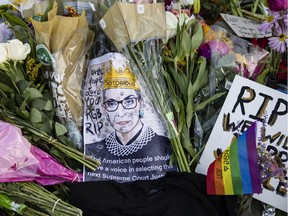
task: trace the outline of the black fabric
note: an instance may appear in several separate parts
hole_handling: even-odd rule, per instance
[[[235,211],[236,203],[236,196],[212,196],[206,194],[206,177],[202,174],[178,172],[168,172],[164,177],[154,180],[148,180],[125,183],[118,183],[114,181],[100,181],[94,182],[70,183],[70,192],[69,203],[83,210],[85,216],[232,216],[236,215]]]

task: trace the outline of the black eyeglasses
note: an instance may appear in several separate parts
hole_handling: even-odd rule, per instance
[[[110,99],[104,102],[103,104],[105,108],[108,112],[112,112],[118,109],[120,103],[121,105],[122,103],[123,108],[128,109],[134,109],[137,105],[137,100],[140,98],[134,97],[129,97],[119,101],[117,101],[113,99]]]

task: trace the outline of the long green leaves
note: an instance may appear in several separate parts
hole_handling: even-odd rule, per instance
[[[210,97],[202,95],[202,91],[208,84],[209,69],[207,67],[207,60],[197,54],[197,50],[203,41],[204,36],[202,28],[200,24],[197,20],[191,20],[181,26],[178,25],[176,37],[170,39],[166,45],[165,50],[166,55],[164,56],[163,60],[164,69],[163,74],[167,85],[168,93],[171,99],[172,108],[175,118],[175,126],[180,138],[179,142],[180,142],[184,150],[186,159],[189,164],[189,169],[193,170],[193,168],[197,162],[198,154],[197,150],[193,142],[195,124],[194,123],[195,113],[203,110],[223,95],[222,93],[216,94]]]

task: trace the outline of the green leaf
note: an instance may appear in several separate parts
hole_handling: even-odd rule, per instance
[[[163,58],[163,62],[167,64],[168,63],[174,63],[174,60],[171,58],[167,56],[164,56]]]
[[[171,74],[169,74],[164,70],[162,70],[162,72],[166,81],[168,89],[168,90],[170,93],[170,98],[176,112],[179,112],[180,110],[178,103],[177,96],[175,92],[174,86],[175,88],[174,82],[173,84],[172,79],[170,75]]]
[[[270,72],[269,69],[267,69],[263,71],[256,79],[257,82],[261,84],[264,84],[265,83],[265,79],[269,72]]]
[[[206,68],[206,59],[204,57],[200,57],[200,66],[198,71],[197,76],[194,82],[193,83],[193,88],[192,93],[194,97],[195,95],[195,93],[201,88],[207,84],[208,80],[208,72]]]
[[[26,96],[26,99],[25,97],[21,104],[19,108],[20,111],[25,111],[25,109],[27,105],[28,96]],[[21,97],[23,98],[22,95]]]
[[[191,52],[193,52],[198,49],[201,44],[203,41],[204,36],[203,34],[203,30],[199,23],[198,22],[194,25],[198,26],[196,27],[196,31],[193,34],[191,40]]]
[[[28,96],[30,97],[28,97],[30,101],[31,101],[37,98],[43,97],[41,93],[36,88],[32,88],[28,87],[30,88],[26,88],[23,93],[24,97]]]
[[[15,109],[15,104],[14,100],[13,100],[9,98],[2,98],[1,100],[1,104],[6,108],[11,111],[14,112],[16,108]]]
[[[221,97],[226,94],[226,92],[223,92],[215,94],[206,100],[196,105],[194,110],[195,112],[199,111],[203,109],[209,104]]]
[[[0,70],[0,74],[1,80],[0,78],[1,83],[5,84],[6,85],[11,88],[14,92],[17,92],[17,88],[14,86],[16,85],[13,81],[10,76],[9,76],[5,73]]]
[[[42,117],[41,113],[38,109],[32,108],[31,107],[30,114],[30,121],[33,123],[38,123],[42,122]]]
[[[26,88],[30,87],[31,83],[26,80],[21,80],[17,82],[17,86],[19,89],[22,94]]]
[[[39,136],[32,134],[32,138],[34,142],[38,142],[41,138]]]
[[[194,157],[196,154],[193,146],[191,142],[185,135],[185,133],[181,133],[181,142],[183,146],[187,151],[192,158],[194,158]]]
[[[171,102],[176,112],[179,113],[180,111],[179,103],[177,102],[179,102],[178,98],[176,94],[170,94],[170,96]]]
[[[181,36],[181,49],[182,49],[185,56],[188,57],[190,54],[190,46],[191,42],[190,40],[190,36],[187,30],[185,29],[183,29]]]
[[[41,111],[42,110],[44,109],[47,103],[47,100],[43,98],[37,98],[33,100],[32,99],[31,106],[31,107],[35,108]]]
[[[188,23],[186,24],[185,28],[189,31],[191,27],[191,26],[195,25],[195,23],[199,22],[195,19],[190,19]]]
[[[184,51],[181,46],[182,35],[179,24],[177,26],[176,42],[176,54],[174,58],[174,62],[175,68],[175,70],[177,65],[175,65],[175,61],[177,63],[178,61],[183,59],[184,55]]]
[[[48,119],[44,117],[42,123],[42,124],[39,128],[40,130],[50,135],[51,135],[52,129],[52,127],[51,120]]]
[[[65,126],[57,122],[55,122],[55,132],[57,137],[65,134],[66,132],[67,134],[67,130]]]
[[[29,112],[26,110],[17,110],[16,112],[17,116],[18,116],[24,119],[25,120],[29,120]]]
[[[49,100],[47,100],[47,102],[44,108],[44,110],[49,111],[53,110],[53,105],[51,101]]]
[[[172,38],[168,41],[169,49],[170,49],[173,56],[175,57],[176,55],[176,48],[175,43],[173,38]]]
[[[11,14],[7,12],[3,12],[4,17],[5,17],[12,26],[14,26],[18,25],[22,26],[26,28],[28,28],[28,25],[21,19],[16,16],[12,15]]]
[[[185,109],[183,101],[179,98],[178,104],[180,108],[180,111],[178,115],[179,115],[178,118],[178,123],[177,121],[178,127],[178,132],[181,133],[184,126],[186,122],[185,117],[186,116],[185,113]]]
[[[188,91],[187,95],[188,97],[186,109],[186,124],[189,129],[191,126],[191,124],[193,116],[194,110],[193,112],[194,107],[194,103],[193,90],[193,86],[191,82],[189,82]]]
[[[53,106],[51,101],[45,98],[39,97],[41,98],[34,98],[36,99],[32,100],[31,105],[31,107],[33,107],[41,111],[43,110],[48,111],[49,111],[53,110]]]
[[[175,71],[173,67],[170,67],[169,71],[173,78],[173,80],[176,82],[177,88],[178,86],[181,92],[184,96],[185,98],[187,94],[186,92],[188,91],[186,90],[187,88],[187,79],[184,74],[185,73],[177,72]]]
[[[14,93],[14,92],[8,85],[1,83],[0,84],[0,89],[5,92]]]

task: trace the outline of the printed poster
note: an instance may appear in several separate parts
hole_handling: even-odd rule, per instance
[[[287,138],[288,126],[287,117],[288,108],[287,95],[283,93],[240,76],[236,75],[220,113],[215,124],[199,162],[195,172],[207,175],[208,166],[215,160],[215,152],[225,150],[230,144],[233,137],[237,137],[245,131],[255,122],[257,122],[257,140],[258,160],[260,167],[262,193],[254,194],[254,198],[271,205],[283,211],[287,211]]]
[[[119,53],[109,53],[91,61],[88,70],[84,90],[84,129],[83,133],[85,154],[101,162],[101,166],[94,171],[84,166],[84,181],[113,180],[120,182],[129,182],[139,180],[150,180],[157,179],[164,176],[167,171],[177,170],[174,165],[169,164],[170,154],[171,156],[170,142],[167,136],[167,132],[164,126],[164,122],[154,108],[145,93],[144,85],[131,69],[128,61],[125,56]]]

